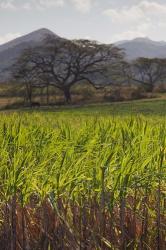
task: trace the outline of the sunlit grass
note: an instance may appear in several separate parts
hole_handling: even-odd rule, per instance
[[[41,249],[42,244],[46,244],[47,249],[86,249],[124,249],[131,246],[127,249],[145,249],[145,245],[152,249],[164,246],[165,238],[164,232],[165,228],[165,203],[166,151],[166,120],[164,116],[157,116],[151,115],[147,116],[130,114],[122,117],[120,112],[115,115],[110,115],[110,106],[104,107],[102,112],[102,107],[91,107],[91,115],[87,108],[75,110],[62,110],[58,112],[45,113],[44,111],[5,113],[1,113],[0,128],[0,175],[1,229],[0,242],[8,246],[21,244],[22,248],[30,245],[30,249]]]

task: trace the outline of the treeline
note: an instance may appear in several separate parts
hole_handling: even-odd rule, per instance
[[[63,39],[55,39],[51,37],[48,37],[42,46],[26,49],[17,61],[12,67],[11,81],[17,83],[22,84],[24,87],[26,103],[32,104],[32,97],[34,89],[46,89],[47,102],[49,105],[49,97],[50,93],[49,89],[55,88],[63,93],[66,104],[71,102],[71,88],[76,85],[88,83],[96,89],[101,89],[112,85],[113,84],[129,84],[127,85],[135,84],[140,85],[148,92],[152,92],[156,85],[157,84],[164,84],[166,77],[166,59],[160,59],[156,58],[152,59],[144,58],[139,58],[132,62],[127,62],[125,59],[125,55],[124,51],[112,45],[100,44],[94,41],[86,40],[77,40],[71,41]]]

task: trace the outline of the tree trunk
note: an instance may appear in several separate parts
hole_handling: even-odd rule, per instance
[[[65,100],[68,105],[71,101],[71,97],[70,88],[67,88],[63,89]]]
[[[144,85],[145,87],[146,92],[152,92],[154,87],[155,86],[151,83]]]
[[[47,105],[49,105],[49,85],[47,85]]]
[[[32,88],[30,84],[26,84],[26,85],[27,99],[30,104],[32,103]]]
[[[42,86],[40,89],[40,102],[43,103],[43,98],[44,100],[43,94],[43,90],[44,90]]]

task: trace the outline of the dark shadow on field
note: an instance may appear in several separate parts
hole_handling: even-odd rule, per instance
[[[139,114],[145,115],[149,115],[166,116],[166,99],[161,100],[157,100],[153,99],[155,100],[149,100],[129,101],[121,102],[101,103],[87,104],[83,103],[77,104],[73,104],[57,103],[49,105],[44,105],[40,106],[38,103],[34,103],[34,105],[24,105],[21,103],[14,103],[0,108],[0,111],[5,112],[5,111],[38,112],[63,112],[70,114],[70,113],[80,115],[82,114],[87,115],[141,115]]]

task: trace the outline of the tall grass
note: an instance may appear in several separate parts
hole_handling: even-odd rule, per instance
[[[166,189],[166,118],[159,118],[149,117],[147,121],[146,117],[92,117],[55,114],[16,114],[1,115],[0,126],[0,230],[1,249],[48,249],[74,249],[97,249],[165,249],[166,237],[165,239],[166,221],[165,213],[166,209],[165,193]]]

